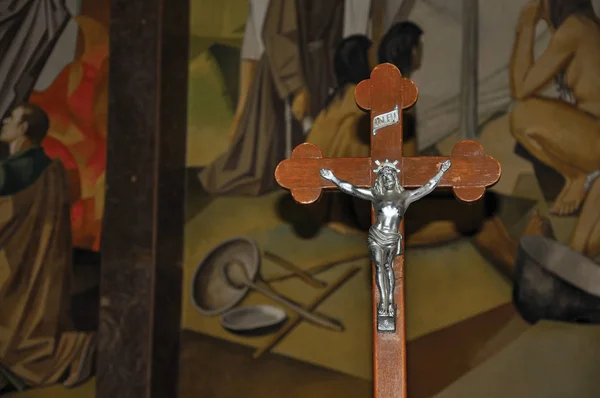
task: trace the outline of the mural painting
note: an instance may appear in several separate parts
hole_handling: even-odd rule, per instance
[[[5,3],[0,12],[0,84],[3,94],[0,100],[2,157],[0,168],[0,396],[89,396],[93,388],[98,300],[99,254],[104,195],[105,151],[107,111],[109,1],[14,0]]]
[[[330,192],[313,205],[301,207],[273,181],[276,165],[300,142],[316,143],[330,157],[361,157],[369,154],[368,120],[354,102],[353,89],[378,63],[391,62],[419,86],[419,102],[403,114],[405,155],[448,155],[456,142],[470,134],[503,164],[503,179],[480,201],[472,206],[460,203],[443,191],[416,203],[406,217],[406,287],[409,397],[524,396],[524,391],[536,391],[536,396],[595,396],[600,388],[584,375],[598,347],[579,351],[576,341],[597,339],[597,305],[600,292],[584,279],[598,280],[599,230],[597,205],[599,164],[598,113],[594,87],[599,71],[594,54],[600,53],[599,7],[591,0],[479,1],[477,19],[459,4],[439,0],[359,1],[192,1],[191,24],[188,147],[188,186],[181,358],[181,396],[324,397],[337,396],[362,397],[371,395],[371,272],[365,236],[370,223],[368,203]],[[468,21],[477,21],[478,51],[469,55],[462,32]],[[462,92],[474,84],[477,95],[473,106],[462,100]],[[466,117],[476,120],[475,131],[466,131]],[[516,369],[531,363],[513,384]],[[562,369],[548,381],[543,371]],[[463,79],[465,71],[472,71],[472,79]]]
[[[598,3],[590,0],[479,1],[478,19],[467,18],[462,5],[440,0],[341,0],[324,2],[307,0],[193,0],[191,10],[188,145],[188,183],[180,380],[180,396],[257,397],[363,397],[371,395],[371,271],[365,235],[370,222],[367,203],[330,192],[312,206],[300,206],[273,181],[274,167],[301,141],[318,144],[326,156],[365,156],[368,151],[368,120],[353,102],[353,89],[380,62],[390,62],[419,85],[419,103],[403,114],[405,155],[448,154],[456,141],[471,133],[503,166],[503,178],[480,203],[465,206],[442,191],[416,204],[406,216],[406,285],[409,393],[410,397],[523,396],[523,391],[536,391],[535,396],[597,396],[599,387],[587,375],[597,353],[599,234],[598,107],[595,92],[600,31]],[[0,394],[8,396],[92,396],[97,299],[97,282],[104,186],[108,61],[108,1],[18,0],[0,14],[0,47],[5,55],[0,63],[3,159],[0,176]],[[478,53],[468,58],[461,31],[469,19],[478,21]],[[476,82],[476,104],[468,108],[460,93]],[[465,131],[465,115],[477,119],[476,131]],[[461,79],[462,70],[472,70],[474,79]]]

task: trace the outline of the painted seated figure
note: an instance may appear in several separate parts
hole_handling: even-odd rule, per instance
[[[338,45],[334,54],[333,64],[337,85],[326,104],[325,108],[319,114],[306,140],[320,147],[325,157],[370,157],[369,115],[356,106],[354,98],[355,87],[363,80],[369,79],[372,68],[376,66],[369,63],[374,56],[370,54],[376,50],[379,63],[391,63],[398,67],[404,77],[408,78],[420,67],[422,55],[422,29],[408,20],[395,25],[384,35],[378,48],[374,48],[367,36],[357,35],[347,37]],[[404,156],[416,156],[415,140],[414,107],[403,113]]]
[[[591,0],[537,0],[526,5],[522,10],[517,26],[516,36],[510,65],[511,93],[517,102],[510,114],[510,129],[517,141],[539,160],[559,172],[566,180],[550,211],[557,215],[570,215],[579,210],[587,193],[586,183],[589,175],[600,168],[600,21],[595,14]],[[536,60],[533,56],[536,25],[543,20],[552,32],[549,45]],[[551,80],[556,81],[560,95],[559,99],[544,98],[542,91]]]
[[[0,379],[22,388],[43,386],[61,382],[66,386],[74,386],[90,376],[95,343],[93,333],[73,331],[70,313],[70,301],[72,270],[72,252],[69,191],[65,169],[60,161],[50,159],[40,145],[49,128],[48,117],[40,107],[26,103],[16,107],[3,122],[0,139],[9,145],[11,155],[0,163],[0,373]]]
[[[338,45],[334,54],[333,65],[337,84],[335,89],[316,119],[306,141],[316,145],[322,150],[324,157],[370,157],[370,136],[369,115],[357,106],[354,97],[355,88],[361,81],[369,78],[373,66],[369,61],[377,57],[379,63],[392,63],[399,68],[404,77],[408,77],[420,67],[422,51],[422,29],[412,22],[404,21],[391,27],[382,39],[379,47],[375,48],[367,37],[362,35],[355,35],[347,37]],[[369,203],[337,193],[328,193],[326,198],[322,199],[321,204],[312,206],[313,212],[321,222],[326,222],[329,227],[343,234],[351,234],[367,230],[371,225]],[[414,113],[414,109],[403,112],[404,156],[416,156],[416,151]]]

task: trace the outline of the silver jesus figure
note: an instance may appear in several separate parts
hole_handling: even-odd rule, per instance
[[[449,159],[441,164],[440,171],[421,187],[414,190],[406,190],[401,186],[398,176],[400,170],[396,168],[397,161],[391,162],[387,160],[382,163],[375,161],[378,166],[374,171],[377,175],[374,186],[370,188],[360,188],[338,178],[328,169],[321,169],[320,173],[323,178],[332,182],[344,193],[363,199],[371,201],[376,215],[376,221],[371,227],[368,234],[368,245],[371,258],[376,268],[376,282],[380,295],[380,301],[378,305],[378,331],[395,331],[395,319],[396,307],[394,301],[395,279],[393,266],[395,257],[402,254],[402,236],[399,230],[400,224],[409,205],[432,192],[452,165]]]

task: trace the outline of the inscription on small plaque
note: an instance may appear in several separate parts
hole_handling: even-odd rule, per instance
[[[374,136],[376,135],[379,130],[385,127],[393,125],[399,122],[399,108],[397,104],[392,111],[379,115],[375,116],[373,120],[373,128],[372,132]]]

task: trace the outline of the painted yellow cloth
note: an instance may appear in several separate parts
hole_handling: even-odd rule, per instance
[[[324,157],[370,157],[369,114],[359,109],[355,102],[354,93],[356,85],[351,84],[344,88],[343,94],[332,99],[327,108],[322,111],[316,119],[306,141],[316,145],[322,150]]]
[[[349,84],[344,89],[341,96],[336,95],[316,119],[306,141],[316,145],[321,149],[324,157],[370,157],[369,115],[357,106],[354,99],[355,84]],[[367,230],[371,223],[370,216],[370,202],[352,197],[337,191],[324,193],[319,203],[311,206],[310,212],[318,223],[338,223]]]

